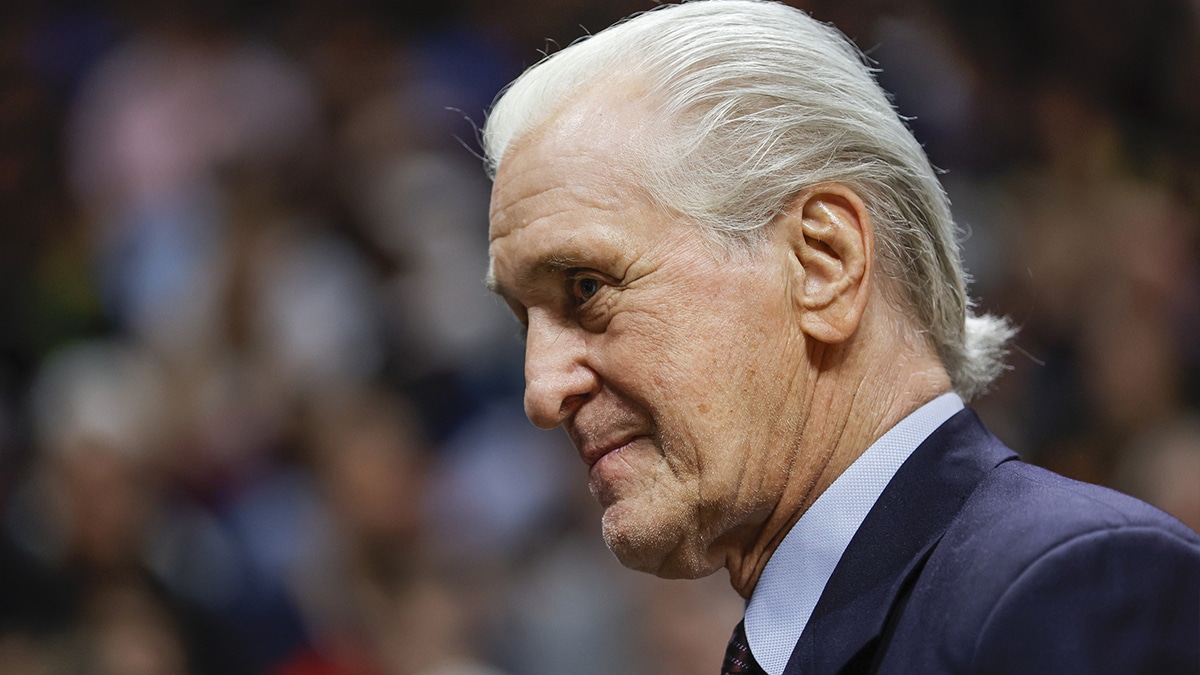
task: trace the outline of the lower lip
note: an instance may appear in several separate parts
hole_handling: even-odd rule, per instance
[[[619,480],[619,464],[613,464],[620,454],[627,450],[632,444],[642,437],[636,437],[628,442],[602,455],[589,469],[589,490],[603,508],[607,509],[618,499],[619,491],[617,487]]]
[[[590,468],[589,473],[594,479],[596,473],[604,470],[604,466],[610,463],[618,455],[623,452],[636,442],[646,437],[642,436],[636,436],[624,444],[615,448],[601,456]]]

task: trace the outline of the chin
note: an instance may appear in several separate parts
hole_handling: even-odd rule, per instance
[[[687,535],[681,519],[665,517],[659,513],[657,518],[639,518],[635,510],[618,503],[606,508],[602,519],[603,535],[606,544],[623,566],[667,579],[694,579],[710,575],[722,567],[708,560],[694,540]]]

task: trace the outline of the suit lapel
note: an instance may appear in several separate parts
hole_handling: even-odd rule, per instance
[[[920,445],[898,471],[867,516],[843,554],[789,660],[785,675],[804,673],[833,673],[840,670],[882,634],[889,612],[903,593],[907,581],[916,574],[971,492],[990,469],[1017,456],[986,430],[974,412],[967,408],[953,416]]]

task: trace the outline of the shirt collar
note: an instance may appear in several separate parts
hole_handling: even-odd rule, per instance
[[[828,487],[799,519],[770,558],[753,592],[745,613],[745,627],[750,649],[756,661],[770,675],[781,675],[794,648],[839,560],[864,519],[900,466],[921,443],[948,419],[964,407],[963,401],[954,393],[946,393],[929,402],[903,419],[877,440]]]

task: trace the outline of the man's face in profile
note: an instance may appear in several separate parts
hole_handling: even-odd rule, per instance
[[[792,447],[806,383],[794,381],[804,359],[804,339],[792,320],[793,293],[786,248],[771,238],[747,251],[723,252],[685,218],[656,206],[639,186],[634,168],[637,124],[645,115],[637,103],[615,105],[609,101],[577,104],[509,149],[496,176],[491,208],[491,273],[496,286],[527,330],[525,407],[530,420],[543,429],[563,424],[589,468],[589,487],[604,509],[603,528],[606,541],[624,565],[670,577],[700,577],[725,565],[722,542],[756,528],[779,500]]]

